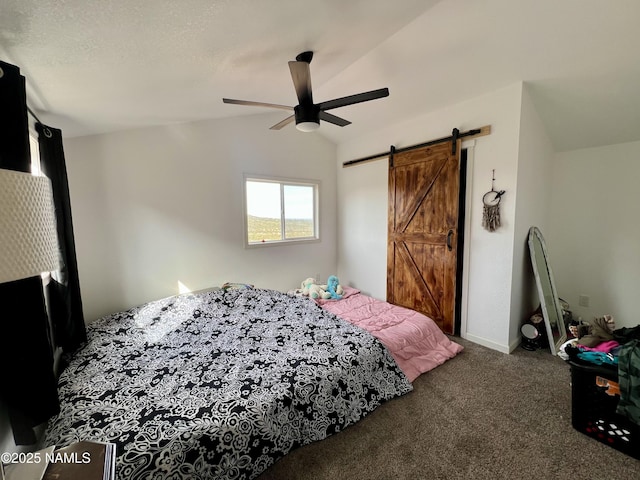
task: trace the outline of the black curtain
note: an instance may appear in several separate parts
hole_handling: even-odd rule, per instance
[[[53,369],[53,354],[41,278],[37,276],[0,285],[1,320],[0,325],[0,366],[2,370],[0,381],[0,399],[7,409],[16,445],[30,445],[37,442],[34,428],[59,411],[56,380]],[[25,79],[16,66],[0,61],[0,168],[26,172],[30,172],[30,153],[26,102]]]
[[[50,317],[53,325],[55,344],[62,347],[64,351],[69,352],[79,347],[86,339],[86,332],[83,314],[71,212],[67,173],[61,131],[37,122],[36,127],[39,137],[40,161],[41,170],[51,180],[56,217],[61,263],[60,270],[52,273],[52,278],[47,287],[48,291]]]
[[[30,152],[26,103],[25,78],[20,74],[19,67],[0,61],[0,68],[3,72],[0,76],[0,129],[0,168],[25,172],[30,172]]]

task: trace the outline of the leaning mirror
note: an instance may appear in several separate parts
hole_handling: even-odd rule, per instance
[[[544,239],[538,227],[532,226],[529,231],[528,242],[531,260],[541,306],[542,312],[546,327],[546,331],[551,353],[554,355],[558,352],[559,348],[567,339],[565,323],[559,299],[556,289]]]

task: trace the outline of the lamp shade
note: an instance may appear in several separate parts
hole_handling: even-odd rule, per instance
[[[59,268],[59,253],[50,179],[46,177],[10,170],[0,169],[0,283],[8,282],[39,275],[43,272],[53,271]]]

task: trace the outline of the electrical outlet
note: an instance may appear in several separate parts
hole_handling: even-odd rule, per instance
[[[590,301],[590,297],[587,295],[582,294],[580,295],[579,296],[579,305],[583,307],[589,307]]]

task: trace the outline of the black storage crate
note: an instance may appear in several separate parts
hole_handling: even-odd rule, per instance
[[[577,430],[634,458],[640,459],[640,427],[622,415],[617,414],[616,410],[620,397],[620,392],[618,382],[617,368],[608,366],[587,365],[569,361],[571,367],[572,409],[572,426]]]

